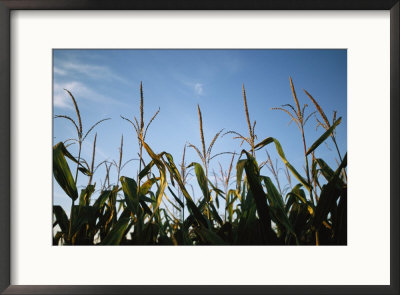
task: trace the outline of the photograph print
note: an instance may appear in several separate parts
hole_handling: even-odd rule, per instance
[[[157,245],[161,246],[242,245],[285,245],[298,246],[347,245],[347,49],[259,49],[255,50],[217,49],[143,49],[53,49],[53,225],[53,246],[94,245]]]

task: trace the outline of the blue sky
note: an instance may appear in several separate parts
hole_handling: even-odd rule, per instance
[[[90,161],[94,136],[98,132],[96,162],[118,160],[121,135],[124,134],[124,161],[137,157],[138,147],[134,129],[129,123],[121,119],[121,115],[133,120],[133,116],[139,117],[139,84],[143,81],[145,122],[149,120],[160,107],[160,113],[150,127],[146,141],[155,152],[167,151],[173,155],[176,162],[180,162],[184,145],[189,142],[201,147],[197,109],[199,103],[202,112],[205,138],[207,146],[219,130],[233,130],[247,136],[248,132],[242,97],[242,84],[245,84],[250,119],[257,122],[255,131],[259,141],[271,135],[280,141],[288,159],[303,175],[304,158],[301,136],[295,124],[288,125],[289,117],[285,113],[270,109],[287,103],[294,104],[288,77],[292,77],[300,103],[309,105],[305,113],[313,112],[315,108],[302,89],[307,90],[321,105],[329,119],[332,120],[333,111],[337,111],[337,116],[343,119],[337,130],[337,139],[342,156],[347,150],[347,50],[53,50],[53,115],[63,114],[76,118],[73,105],[64,88],[72,92],[78,102],[85,130],[100,119],[112,118],[95,128],[85,141],[81,155]],[[53,127],[54,143],[76,136],[73,125],[65,119],[55,119]],[[240,141],[232,139],[232,135],[226,135],[215,142],[213,153],[232,151],[240,152],[245,146],[240,147]],[[316,156],[324,158],[333,168],[337,166],[335,160],[337,154],[332,143],[329,139],[328,146],[322,145],[316,150]],[[316,120],[312,116],[306,126],[306,136],[308,147],[325,131],[321,127],[316,130]],[[55,181],[54,182],[54,204],[61,204],[68,212],[71,202]],[[210,171],[219,172],[218,161],[227,170],[231,155],[222,155],[212,159]],[[138,167],[138,161],[132,161],[122,171],[122,175],[135,178]],[[186,163],[201,162],[194,150],[187,148]],[[94,176],[98,189],[105,170],[103,165]],[[265,148],[256,153],[258,162],[266,160]],[[267,147],[273,159],[278,158],[275,147],[271,145]],[[87,184],[87,178],[80,174],[78,184]],[[192,181],[196,196],[201,197],[196,182]],[[77,155],[77,146],[70,146],[73,155]],[[115,168],[111,174],[111,181],[116,182]],[[268,169],[263,168],[262,175],[269,175]],[[282,171],[282,185],[287,183]],[[284,167],[279,158],[279,166]],[[71,163],[71,171],[76,168]]]

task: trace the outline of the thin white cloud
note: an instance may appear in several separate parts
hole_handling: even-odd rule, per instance
[[[106,66],[92,65],[78,62],[68,61],[56,61],[54,68],[54,73],[57,74],[66,76],[67,75],[81,74],[93,79],[99,79],[113,81],[117,81],[129,84],[129,81],[124,78],[116,73]]]
[[[78,101],[81,99],[91,101],[98,103],[105,104],[121,105],[125,106],[125,104],[119,101],[96,92],[92,89],[80,82],[72,81],[73,82],[61,83],[54,83],[53,94],[53,103],[54,107],[63,108],[73,109],[72,101],[68,94],[64,89],[66,89],[70,91]]]
[[[181,83],[186,86],[186,91],[188,91],[188,90],[198,96],[200,96],[204,95],[204,84],[199,82],[188,81],[186,78],[178,77],[175,78]],[[189,95],[189,92],[188,93]]]
[[[202,95],[203,93],[203,84],[199,83],[195,83],[194,88],[195,93],[198,95]]]
[[[54,84],[53,93],[53,106],[58,108],[67,109],[73,109],[73,106],[71,101],[68,97],[64,90],[63,91],[63,86],[59,84]]]
[[[67,73],[66,71],[61,69],[58,67],[54,67],[54,74],[62,75],[66,75]]]

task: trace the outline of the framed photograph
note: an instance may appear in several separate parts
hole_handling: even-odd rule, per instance
[[[243,294],[399,294],[399,187],[398,183],[399,143],[399,1],[333,1],[321,4],[317,1],[272,1],[261,3],[196,1],[192,2],[30,1],[0,1],[0,84],[2,119],[1,171],[0,242],[0,293],[5,294]]]

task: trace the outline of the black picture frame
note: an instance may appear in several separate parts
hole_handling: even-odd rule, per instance
[[[399,180],[399,140],[400,136],[399,127],[399,103],[400,99],[399,94],[399,0],[278,0],[266,1],[222,0],[218,1],[206,0],[143,0],[137,1],[81,0],[0,0],[0,136],[1,140],[0,149],[0,290],[3,294],[399,294]],[[119,10],[123,9],[144,10],[180,10],[184,9],[221,10],[337,10],[390,10],[390,162],[390,212],[391,216],[390,241],[390,286],[355,285],[335,286],[320,285],[312,286],[279,286],[275,285],[255,286],[113,286],[97,286],[93,285],[81,286],[62,286],[38,285],[32,286],[10,285],[10,258],[12,249],[10,249],[10,188],[11,174],[10,159],[12,151],[10,151],[10,98],[10,11],[15,10],[40,10]],[[364,262],[368,264],[368,256]]]

